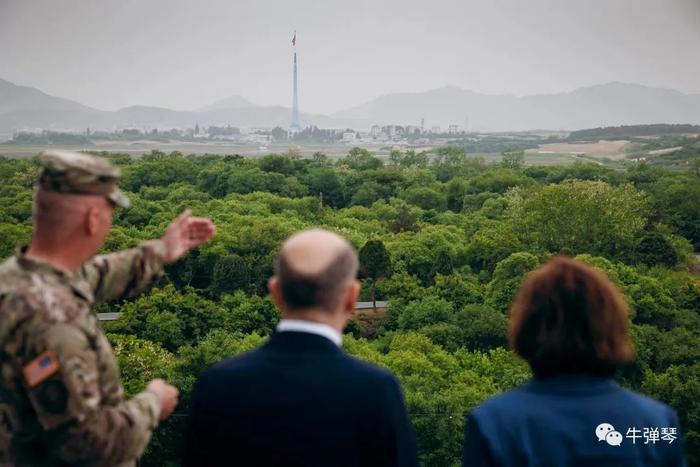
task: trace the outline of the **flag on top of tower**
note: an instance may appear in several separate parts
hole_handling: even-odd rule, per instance
[[[296,44],[296,32],[295,30],[294,35],[292,41],[292,45],[295,46]]]

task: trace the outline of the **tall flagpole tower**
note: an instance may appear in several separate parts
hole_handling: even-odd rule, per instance
[[[292,42],[294,52],[293,67],[293,98],[292,119],[290,127],[291,130],[297,131],[301,130],[301,125],[299,119],[298,101],[297,80],[297,65],[296,42],[296,32],[295,30]]]

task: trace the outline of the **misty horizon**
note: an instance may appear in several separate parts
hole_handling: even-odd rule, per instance
[[[586,86],[581,86],[576,88],[549,93],[517,94],[509,92],[497,93],[482,92],[474,89],[466,89],[456,85],[448,84],[438,87],[420,90],[390,92],[374,96],[351,105],[349,107],[336,109],[326,113],[314,112],[309,112],[302,105],[299,110],[308,114],[325,115],[334,115],[372,102],[384,97],[395,95],[416,95],[451,89],[475,94],[487,97],[511,97],[516,99],[541,96],[564,95],[591,88],[619,85],[635,87],[642,87],[656,90],[676,92],[690,96],[700,96],[700,93],[684,93],[677,89],[649,86],[640,83],[611,81],[604,83],[596,83]],[[64,96],[49,94],[42,89],[20,83],[12,82],[0,75],[0,81],[6,81],[16,86],[35,89],[52,97],[71,100],[79,104],[98,110],[106,112],[112,112],[135,107],[151,107],[179,111],[202,111],[215,108],[244,108],[248,106],[253,107],[280,107],[292,110],[291,103],[284,102],[265,104],[257,102],[244,95],[232,93],[195,108],[179,108],[167,105],[159,106],[137,103],[127,106],[114,109],[106,109],[88,105],[81,101]]]
[[[198,109],[231,96],[241,96],[258,105],[292,106],[292,34],[298,32],[300,109],[312,114],[329,114],[356,106],[387,94],[420,92],[450,86],[482,94],[524,96],[570,92],[578,88],[613,82],[633,83],[655,88],[672,89],[688,94],[700,94],[700,64],[691,58],[700,47],[700,4],[692,0],[654,1],[613,0],[593,9],[588,2],[570,1],[557,2],[501,0],[497,2],[439,0],[430,4],[389,1],[378,4],[365,0],[349,5],[337,2],[316,3],[311,1],[232,4],[221,0],[176,5],[160,0],[144,4],[134,1],[93,3],[77,0],[63,2],[0,0],[0,59],[3,79],[106,111],[138,105],[184,110]]]

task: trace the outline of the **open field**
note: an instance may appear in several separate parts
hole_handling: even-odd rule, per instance
[[[248,157],[258,157],[273,153],[285,153],[291,148],[298,148],[303,157],[309,157],[316,152],[322,152],[331,158],[337,158],[346,155],[352,146],[340,144],[333,145],[313,144],[299,146],[291,144],[273,144],[262,150],[258,146],[227,143],[170,142],[144,141],[134,142],[112,141],[85,146],[75,145],[20,145],[0,144],[0,155],[12,158],[27,158],[32,157],[49,148],[54,148],[93,151],[103,151],[129,154],[135,156],[139,156],[152,150],[159,150],[165,152],[179,151],[184,154],[215,154],[219,155],[238,154]],[[534,152],[528,151],[525,161],[525,165],[565,165],[581,159],[575,155],[562,151],[558,153],[548,152],[537,153],[537,148]],[[387,159],[390,151],[386,143],[373,145],[357,144],[383,159]],[[488,163],[501,162],[501,155],[496,153],[467,154],[467,157],[481,157]],[[414,150],[421,151],[433,149],[428,147],[422,147]]]
[[[525,166],[554,165],[567,165],[582,159],[574,155],[563,153],[533,153],[526,151],[526,156],[524,162]],[[469,157],[482,157],[486,162],[493,163],[497,163],[502,161],[502,157],[501,154],[491,153],[486,153],[484,154],[469,154]]]
[[[631,143],[627,140],[616,140],[612,141],[603,141],[587,143],[554,143],[541,145],[539,148],[525,150],[528,156],[533,155],[558,154],[567,154],[577,156],[585,156],[599,159],[606,158],[613,160],[621,160],[625,158],[627,149]]]
[[[0,155],[15,158],[23,158],[32,157],[42,151],[51,148],[92,151],[103,151],[130,154],[136,156],[155,150],[166,152],[178,151],[184,154],[214,154],[221,155],[238,154],[243,156],[254,157],[262,156],[272,153],[285,153],[291,148],[298,148],[304,156],[310,156],[314,153],[320,151],[331,157],[339,157],[348,153],[350,146],[338,145],[309,145],[299,146],[292,144],[276,144],[270,145],[263,149],[256,145],[245,145],[226,142],[217,143],[203,142],[188,142],[174,141],[170,142],[154,141],[139,141],[135,142],[121,141],[107,141],[89,145],[22,145],[0,144]],[[379,155],[388,155],[388,150],[381,151],[379,146],[368,148]]]
[[[674,147],[661,149],[648,151],[647,155],[651,156],[655,156],[669,154],[683,149],[685,147],[681,146],[676,146]]]

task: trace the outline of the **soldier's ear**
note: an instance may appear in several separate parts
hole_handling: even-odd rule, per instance
[[[100,210],[94,207],[90,207],[87,211],[85,217],[85,225],[86,233],[91,236],[97,234],[100,229]]]

